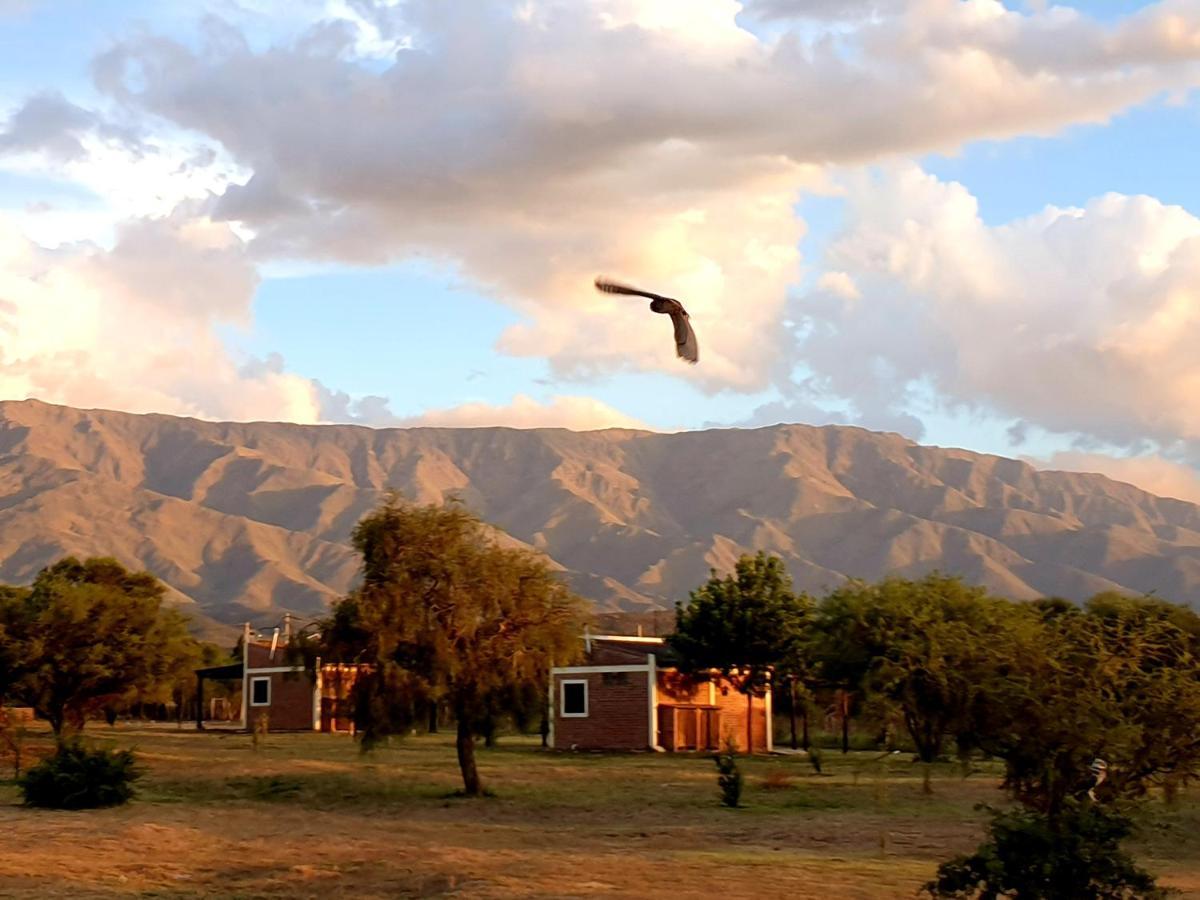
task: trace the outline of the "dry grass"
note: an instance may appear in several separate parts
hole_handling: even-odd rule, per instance
[[[12,785],[0,781],[0,892],[5,898],[182,897],[261,898],[298,897],[709,897],[911,898],[941,860],[978,842],[980,817],[974,804],[999,801],[993,768],[963,779],[952,766],[936,771],[934,797],[921,796],[920,773],[903,761],[879,762],[870,753],[826,754],[821,776],[802,757],[742,761],[748,784],[774,788],[746,791],[743,810],[721,808],[711,759],[660,755],[568,755],[541,752],[527,739],[504,739],[498,749],[480,752],[482,774],[497,796],[480,802],[458,799],[453,747],[448,737],[420,737],[364,757],[344,736],[272,735],[256,753],[248,736],[100,727],[96,739],[136,748],[147,772],[139,800],[122,809],[65,814],[22,809]],[[1144,863],[1192,896],[1200,895],[1200,806],[1193,794],[1174,812],[1156,806],[1137,851]]]

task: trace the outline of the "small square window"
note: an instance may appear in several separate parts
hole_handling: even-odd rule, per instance
[[[251,689],[250,706],[270,706],[270,677],[256,677],[251,679]]]
[[[562,681],[561,686],[561,714],[565,717],[586,717],[588,713],[588,683],[584,681]]]

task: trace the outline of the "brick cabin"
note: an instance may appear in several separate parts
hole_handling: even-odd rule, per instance
[[[690,678],[673,666],[674,658],[662,638],[603,635],[585,637],[585,659],[580,665],[552,668],[549,693],[551,728],[550,743],[555,749],[688,751],[717,749],[728,735],[741,752],[770,752],[773,748],[771,729],[771,688],[756,694],[742,694],[730,680],[716,674],[704,680]]]
[[[361,668],[357,665],[315,663],[315,677],[302,665],[290,664],[286,657],[287,636],[280,637],[278,631],[268,640],[252,633],[248,624],[244,628],[242,663],[197,670],[197,727],[203,728],[203,685],[205,680],[241,681],[241,703],[240,726],[242,730],[250,731],[264,714],[268,729],[274,731],[353,732],[351,690]]]

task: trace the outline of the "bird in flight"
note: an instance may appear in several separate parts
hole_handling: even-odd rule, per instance
[[[689,316],[682,304],[677,300],[641,290],[603,277],[598,277],[595,281],[595,288],[601,292],[645,297],[651,300],[650,309],[655,312],[670,315],[673,325],[677,356],[692,364],[698,362],[698,346],[695,334],[690,324]]]

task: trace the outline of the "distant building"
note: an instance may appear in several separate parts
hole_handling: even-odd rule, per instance
[[[580,665],[552,668],[549,688],[551,712],[551,747],[563,750],[644,750],[690,751],[718,749],[730,737],[741,752],[770,752],[773,748],[771,729],[771,688],[749,695],[741,693],[732,681],[716,673],[699,680],[676,669],[676,660],[661,637],[603,635],[586,637],[585,658]]]
[[[244,630],[241,663],[197,669],[197,727],[203,729],[204,687],[205,681],[241,681],[241,708],[239,723],[241,730],[251,731],[263,716],[270,731],[293,731],[354,732],[351,690],[363,666],[351,664],[324,664],[318,659],[312,674],[303,665],[288,661],[286,652],[288,637],[276,634],[269,640],[254,636],[248,624]]]

